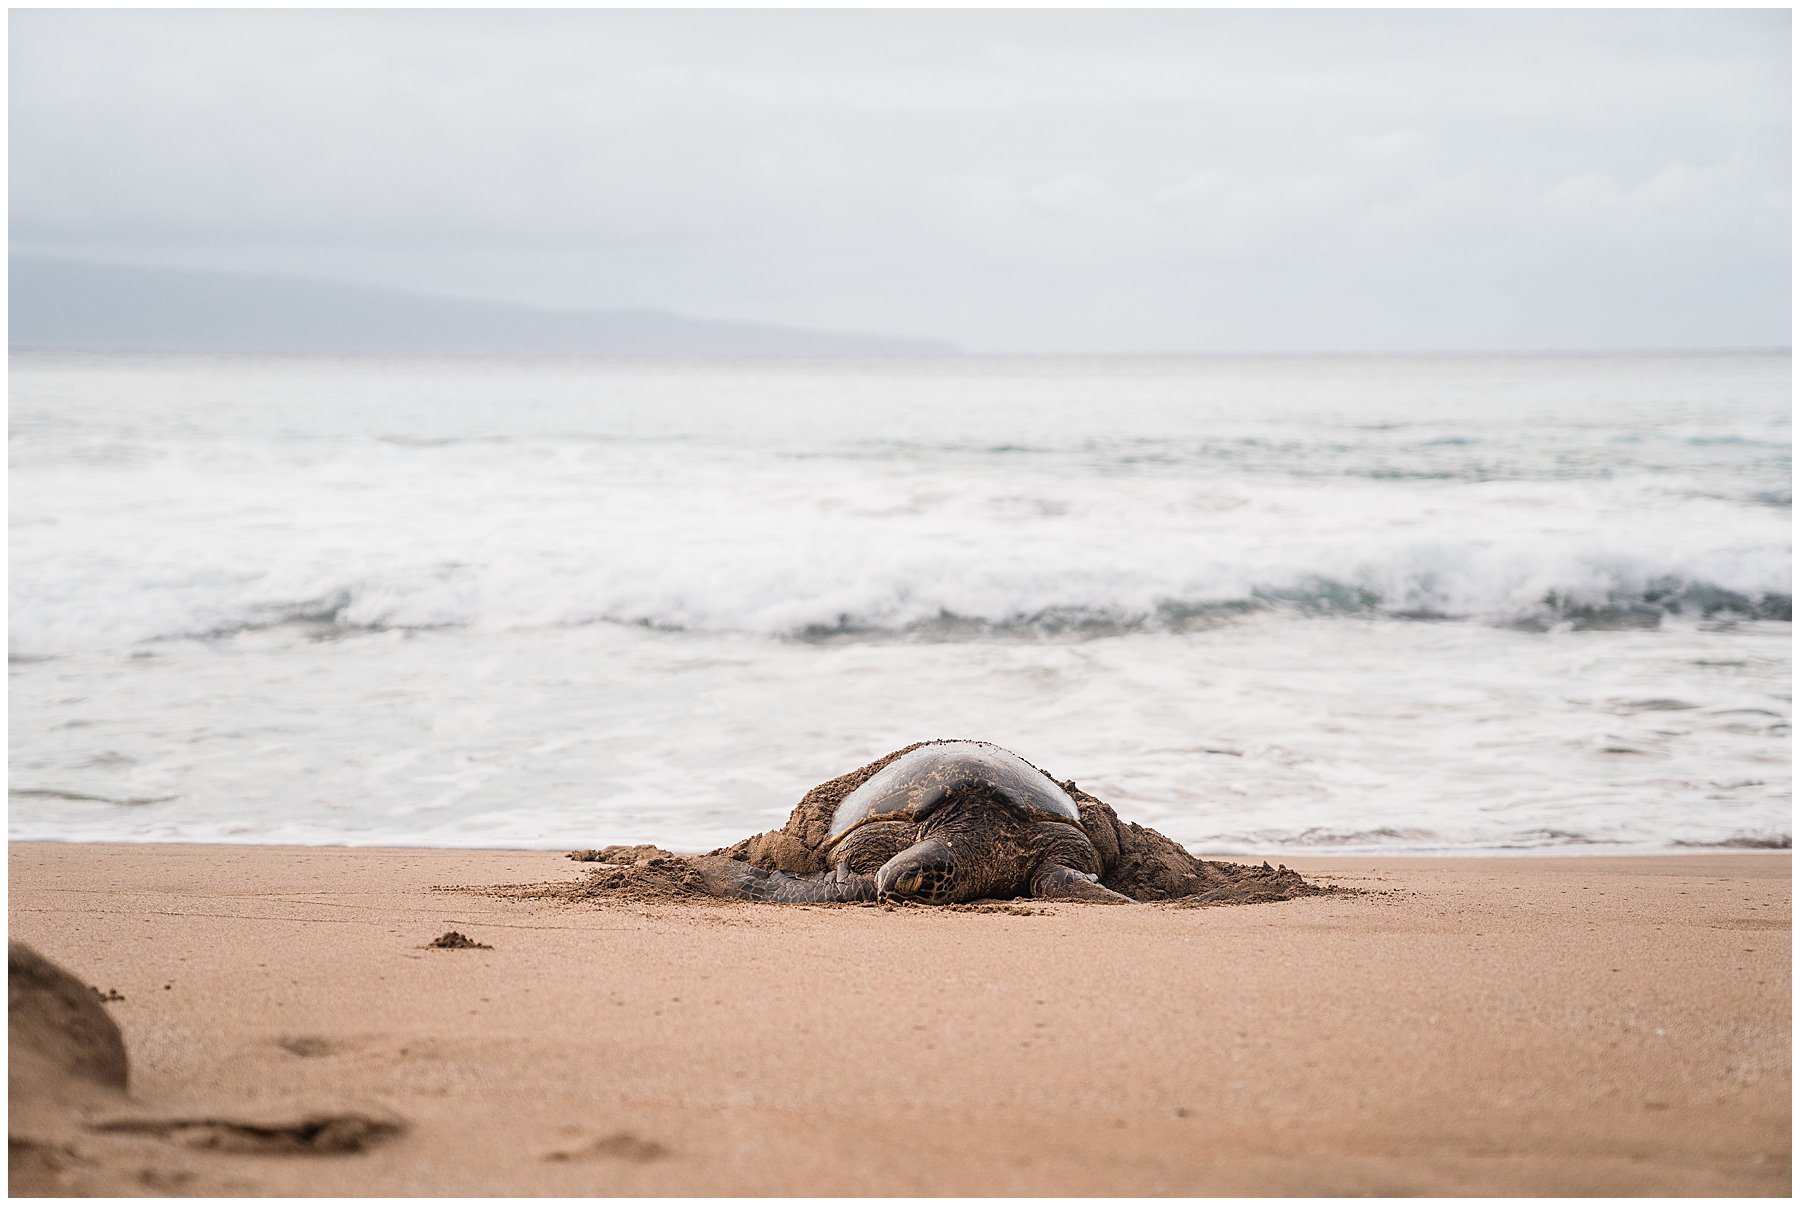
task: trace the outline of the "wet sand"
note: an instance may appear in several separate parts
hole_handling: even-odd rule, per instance
[[[29,844],[10,847],[10,933],[105,992],[130,1054],[130,1099],[88,1094],[68,1109],[13,1088],[12,1192],[131,1194],[1788,1194],[1791,1108],[1791,859],[1785,854],[1483,860],[1308,859],[1302,872],[1362,892],[1230,908],[1018,904],[970,911],[507,899],[480,886],[579,879],[583,866],[545,853]],[[392,1121],[350,1144],[329,1144],[331,1118]],[[492,948],[428,949],[447,930]]]

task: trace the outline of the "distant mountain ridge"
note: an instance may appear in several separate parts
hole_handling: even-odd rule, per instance
[[[137,267],[25,255],[10,255],[9,347],[22,350],[245,352],[523,353],[749,357],[955,356],[961,349],[945,341],[819,331],[755,323],[696,319],[650,310],[558,310],[300,278]]]

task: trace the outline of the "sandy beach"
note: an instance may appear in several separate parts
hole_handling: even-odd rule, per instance
[[[551,853],[23,843],[10,847],[10,932],[104,993],[130,1053],[129,1098],[85,1092],[72,1102],[11,1087],[11,1190],[31,1194],[1788,1194],[1791,1182],[1791,860],[1785,853],[1618,859],[1305,859],[1300,871],[1356,892],[1234,908],[1017,904],[957,910],[517,899],[491,886],[580,880],[585,868]],[[487,949],[429,949],[448,930]]]

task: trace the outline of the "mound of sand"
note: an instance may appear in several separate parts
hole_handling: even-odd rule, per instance
[[[96,990],[22,943],[9,942],[8,1081],[9,1192],[22,1195],[49,1195],[67,1192],[60,1178],[78,1159],[72,1142],[78,1113],[124,1102],[129,1072],[124,1040]]]
[[[712,856],[693,857],[678,855],[651,845],[636,845],[570,852],[570,859],[598,864],[585,879],[576,882],[533,885],[510,892],[514,895],[579,900],[617,898],[640,901],[680,900],[711,896],[700,869],[704,859]]]
[[[9,1092],[13,1100],[64,1097],[73,1083],[119,1092],[127,1089],[128,1065],[123,1037],[95,990],[22,943],[9,942],[8,987]]]
[[[268,1156],[331,1155],[358,1152],[405,1130],[406,1122],[381,1110],[285,1109],[280,1101],[257,1101],[218,1110],[167,1113],[127,1095],[128,1061],[122,1032],[103,1007],[103,999],[124,1000],[117,992],[107,997],[22,943],[9,942],[8,1080],[9,1192],[23,1196],[108,1196],[118,1191],[121,1169],[131,1192],[186,1185],[194,1174],[168,1154],[174,1148]]]
[[[823,847],[836,809],[845,797],[892,761],[920,747],[950,739],[912,744],[817,786],[803,796],[782,828],[749,837],[703,857],[682,857],[653,846],[615,846],[571,853],[570,858],[603,864],[585,881],[572,885],[544,886],[546,893],[574,897],[620,896],[638,900],[707,896],[702,870],[706,858],[731,858],[768,870],[800,875],[826,871]],[[1072,780],[1060,783],[1080,807],[1082,825],[1108,868],[1100,881],[1110,889],[1144,902],[1172,901],[1184,904],[1232,904],[1284,900],[1325,891],[1287,868],[1200,860],[1156,830],[1121,820],[1111,806],[1079,788]]]

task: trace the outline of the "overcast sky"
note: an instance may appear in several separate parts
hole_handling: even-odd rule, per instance
[[[949,338],[975,351],[1166,352],[1787,345],[1790,326],[1790,37],[1786,11],[1240,12],[90,12],[11,12],[11,248],[135,263],[300,274],[558,306],[653,307],[702,316]]]

